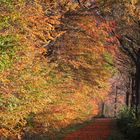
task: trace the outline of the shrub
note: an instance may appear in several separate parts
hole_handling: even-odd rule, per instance
[[[122,133],[124,133],[127,138],[131,140],[139,140],[140,136],[140,119],[136,119],[135,114],[135,109],[133,108],[124,108],[120,114],[118,121],[118,126],[120,129]]]

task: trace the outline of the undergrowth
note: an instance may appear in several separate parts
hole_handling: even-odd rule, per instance
[[[124,108],[120,114],[120,116],[118,120],[118,126],[119,128],[126,138],[126,139],[133,140],[139,140],[140,136],[140,118],[137,119],[135,116],[135,109],[133,108],[125,108],[125,110]]]

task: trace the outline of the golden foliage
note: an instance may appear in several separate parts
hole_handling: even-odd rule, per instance
[[[111,74],[104,61],[103,54],[107,51],[103,46],[105,39],[105,33],[100,28],[96,27],[95,20],[90,17],[79,17],[78,21],[75,19],[71,24],[75,24],[85,32],[78,32],[70,31],[69,35],[66,31],[56,31],[55,28],[59,26],[63,17],[65,12],[76,9],[77,5],[68,1],[46,0],[38,0],[32,1],[24,0],[10,1],[6,0],[1,2],[0,8],[2,9],[0,15],[1,22],[0,23],[0,36],[5,36],[7,40],[0,40],[0,48],[2,45],[2,50],[6,55],[4,54],[5,62],[2,62],[2,54],[0,54],[0,62],[4,65],[2,69],[0,69],[0,109],[2,110],[0,113],[0,136],[11,139],[21,139],[26,134],[30,135],[37,134],[47,134],[52,135],[53,132],[67,126],[71,123],[75,123],[78,121],[86,120],[93,112],[93,105],[90,100],[95,97],[105,96],[103,92],[108,91],[107,81]],[[46,50],[44,47],[51,41],[56,41],[58,37],[63,37],[63,42],[57,40],[57,45],[62,46],[59,51],[56,51],[56,61],[51,63],[50,60],[42,55]],[[49,10],[53,13],[56,9],[56,13],[49,15],[47,14]],[[8,42],[12,42],[12,48],[10,48],[11,44],[7,46]],[[14,39],[9,38],[8,35],[12,35]],[[67,23],[71,19],[66,19]],[[5,46],[9,47],[5,51]],[[10,60],[10,64],[7,68],[7,66]]]

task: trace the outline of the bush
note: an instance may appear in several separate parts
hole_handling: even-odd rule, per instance
[[[140,136],[140,119],[136,119],[135,114],[135,109],[133,108],[125,108],[125,110],[124,108],[120,114],[120,116],[118,120],[118,127],[120,128],[121,132],[125,134],[126,137],[130,140],[139,140]]]

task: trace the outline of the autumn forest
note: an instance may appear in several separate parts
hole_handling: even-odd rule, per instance
[[[0,140],[139,140],[140,136],[140,0],[0,0]],[[87,125],[93,124],[92,128],[96,126],[105,124],[108,129],[112,129],[109,124],[110,120],[117,129],[117,136],[110,136],[111,131],[104,130],[108,132],[108,138],[94,138],[94,135],[89,137],[84,138],[81,134],[88,130],[84,127],[83,132],[79,131],[79,138],[65,138],[66,135],[74,131],[78,133],[77,129],[81,128]],[[98,131],[104,131],[97,127]]]

